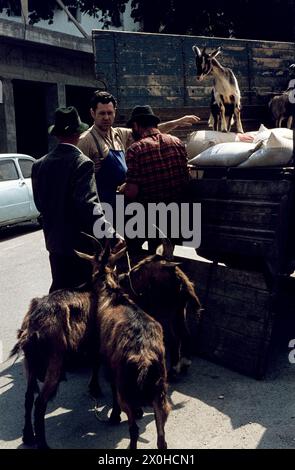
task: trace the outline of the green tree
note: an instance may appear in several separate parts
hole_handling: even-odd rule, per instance
[[[87,13],[92,16],[101,19],[104,25],[107,26],[111,23],[116,26],[120,26],[120,13],[125,11],[125,7],[128,0],[63,0],[64,6],[75,6],[80,8],[82,12]],[[30,23],[32,24],[36,23],[42,19],[52,23],[55,8],[56,9],[60,9],[55,0],[29,0],[29,9],[30,13],[29,15]],[[0,0],[0,13],[4,9],[8,9],[8,14],[15,13],[20,14],[21,9],[20,4],[20,0]]]
[[[133,19],[140,24],[140,30],[147,32],[160,32],[169,34],[186,34],[272,40],[291,41],[295,39],[295,0],[245,0],[228,0],[224,2],[212,0],[132,0],[131,5]],[[128,0],[63,0],[64,4],[69,6],[79,6],[82,11],[100,19],[107,26],[111,25],[120,26],[120,13],[124,12]],[[35,23],[42,19],[52,21],[54,9],[58,7],[56,0],[29,0],[30,18],[31,23]],[[20,0],[0,0],[0,12],[5,7],[12,11],[20,8]]]

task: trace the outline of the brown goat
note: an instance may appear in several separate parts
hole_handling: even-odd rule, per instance
[[[123,291],[119,285],[113,265],[121,254],[111,255],[107,247],[100,257],[79,254],[84,258],[92,262],[94,267],[98,266],[99,273],[98,296],[98,326],[100,334],[100,353],[109,370],[111,386],[113,395],[113,406],[110,418],[111,423],[120,423],[121,410],[127,414],[130,434],[130,448],[136,450],[139,432],[136,422],[136,418],[142,415],[141,407],[146,405],[153,406],[154,410],[157,430],[157,445],[159,449],[167,449],[164,428],[170,409],[167,397],[167,386],[165,360],[165,354],[162,329],[160,324],[137,306]]]
[[[68,356],[81,350],[88,350],[94,361],[98,358],[97,352],[96,321],[97,297],[94,283],[93,291],[85,292],[75,290],[59,290],[40,298],[34,298],[31,302],[29,309],[25,316],[21,327],[18,333],[18,341],[11,352],[11,356],[24,351],[27,379],[27,388],[25,398],[25,425],[23,431],[23,442],[28,445],[36,443],[38,448],[48,448],[46,440],[44,419],[48,401],[55,396],[59,383],[63,377],[65,366]],[[91,384],[93,395],[99,395],[98,384],[94,374]],[[31,417],[35,393],[39,393],[35,402],[34,419],[34,431]],[[40,392],[38,388],[38,380],[44,382]]]
[[[138,305],[146,311],[161,324],[163,329],[167,353],[170,357],[170,361],[169,378],[172,379],[191,364],[190,356],[191,352],[191,340],[186,323],[186,310],[189,305],[197,321],[199,321],[199,316],[201,309],[201,305],[195,291],[193,284],[179,267],[179,263],[172,261],[173,251],[173,246],[167,239],[163,239],[163,255],[156,254],[148,256],[133,267],[128,274],[120,274],[120,283],[124,289]]]
[[[283,120],[287,120],[286,127],[291,129],[295,113],[295,104],[290,102],[289,89],[280,95],[275,96],[270,100],[269,105],[270,110],[273,118],[275,122],[276,127],[282,127]]]

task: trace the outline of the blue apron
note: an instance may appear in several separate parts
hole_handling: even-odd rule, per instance
[[[118,150],[110,149],[108,154],[106,158],[102,161],[101,167],[96,174],[96,181],[98,194],[101,202],[107,202],[114,206],[115,202],[116,192],[117,187],[125,182],[127,169],[124,152],[122,150]]]

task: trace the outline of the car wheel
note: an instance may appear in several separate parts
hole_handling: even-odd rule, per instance
[[[42,228],[43,228],[43,219],[41,215],[39,215],[36,220],[37,220],[38,225]]]

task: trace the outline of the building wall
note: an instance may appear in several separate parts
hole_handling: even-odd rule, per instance
[[[47,151],[53,143],[47,133],[47,127],[52,123],[55,107],[78,103],[80,112],[86,116],[88,112],[90,96],[100,83],[95,79],[92,46],[91,41],[59,33],[54,33],[38,28],[28,26],[25,30],[23,25],[0,19],[0,35],[1,39],[0,58],[0,78],[3,89],[3,103],[0,102],[0,152],[19,152],[30,153],[37,158]],[[69,97],[75,102],[68,102]],[[81,95],[85,100],[78,99]]]
[[[36,27],[72,35],[81,37],[82,35],[73,22],[69,21],[65,12],[56,8],[54,16],[53,24],[49,24],[48,21],[42,20],[35,24]],[[139,28],[138,23],[135,23],[131,17],[131,0],[130,0],[125,11],[122,15],[122,26],[119,28],[112,27],[113,30],[137,31]],[[99,18],[94,18],[86,14],[81,14],[81,21],[79,21],[84,30],[90,35],[93,29],[101,29],[103,25],[99,20]],[[19,23],[23,22],[21,16],[7,16],[6,9],[0,14],[0,18]]]

